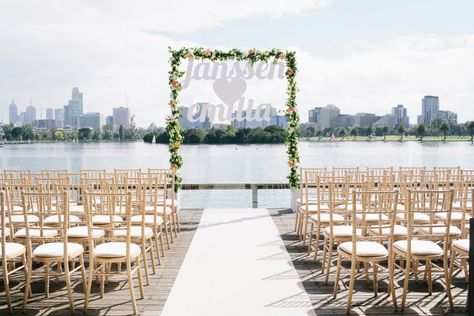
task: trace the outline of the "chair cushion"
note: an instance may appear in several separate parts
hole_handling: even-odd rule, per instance
[[[426,213],[415,212],[413,216],[415,224],[416,223],[426,223],[430,222],[430,220],[429,215],[425,214]],[[396,215],[396,219],[399,220],[405,220],[405,213],[397,213]]]
[[[406,236],[408,233],[408,231],[406,227],[401,225],[395,225],[394,228],[394,236]],[[390,234],[390,228],[386,227],[387,228],[382,228],[381,230],[376,228],[369,230],[374,234],[384,236],[389,236]]]
[[[49,229],[43,229],[42,231],[43,237],[49,238],[54,237],[58,235],[58,231],[57,230]],[[29,228],[29,234],[30,238],[39,238],[41,234],[41,229],[37,228]],[[15,237],[18,238],[26,238],[26,229],[22,228],[15,233]]]
[[[67,234],[69,238],[87,238],[89,237],[88,232],[88,227],[86,226],[75,226],[77,227],[72,227],[67,230]],[[100,238],[105,236],[105,231],[101,229],[96,229],[95,227],[92,231],[93,238]]]
[[[142,238],[142,235],[141,226],[131,226],[130,233],[131,238]],[[114,236],[116,237],[125,238],[126,236],[127,231],[124,227],[123,229],[118,229],[114,231]],[[153,230],[149,227],[145,227],[144,231],[144,235],[145,239],[151,238],[153,235]]]
[[[470,215],[466,213],[453,211],[452,213],[451,211],[451,221],[461,221],[465,215],[465,220],[469,220],[470,216]],[[439,212],[434,214],[435,218],[442,220],[447,220],[448,212]]]
[[[136,215],[131,217],[131,223],[134,224],[141,224],[142,220],[142,215]],[[145,215],[145,224],[150,225],[154,225],[154,215]],[[157,215],[156,218],[156,225],[162,225],[163,223],[163,219],[161,215]]]
[[[84,213],[85,209],[84,210],[84,205],[72,204],[71,206],[70,204],[69,211],[72,213]]]
[[[420,230],[422,233],[436,235],[444,235],[446,232],[446,227],[439,226],[435,227],[431,227],[431,233],[430,231],[430,227],[421,227]],[[457,236],[461,234],[461,232],[459,228],[454,226],[450,226],[449,231],[450,236]]]
[[[388,256],[388,250],[381,244],[376,242],[368,241],[357,241],[356,244],[356,255],[366,257],[373,257]],[[344,242],[339,245],[340,249],[347,253],[352,254],[352,242]]]
[[[172,203],[172,199],[166,199],[166,205],[171,207]],[[176,199],[174,199],[174,206],[177,207],[178,207],[178,200]],[[158,200],[158,204],[161,205],[163,204],[161,199],[159,202]]]
[[[330,218],[329,213],[321,213],[320,216],[320,221],[323,223],[328,223],[330,222]],[[340,222],[344,221],[344,217],[338,214],[333,214],[333,222]],[[310,221],[314,222],[318,222],[318,216],[317,214],[310,216]]]
[[[120,258],[126,256],[126,242],[107,242],[97,245],[94,249],[94,256],[100,258]],[[141,252],[141,248],[137,244],[131,243],[130,246],[130,256],[135,257],[139,256]]]
[[[363,209],[363,205],[360,203],[356,203],[356,211],[362,211]],[[351,202],[347,204],[347,211],[352,211],[352,202]],[[344,210],[346,206],[344,205],[339,205],[335,207],[339,210]]]
[[[310,196],[308,200],[309,200],[309,204],[316,204],[317,202],[317,197],[312,197]],[[296,200],[296,204],[300,205],[302,204],[306,204],[306,202],[302,203],[302,199],[301,198],[297,198]]]
[[[92,218],[92,223],[96,225],[103,225],[110,224],[111,216],[111,215],[94,215]],[[121,216],[117,215],[112,215],[112,217],[113,222],[118,223],[123,222],[123,218]]]
[[[55,242],[53,243],[49,243],[43,244],[39,246],[33,250],[33,256],[36,257],[49,258],[64,257],[64,243],[60,242]],[[72,243],[67,243],[68,251],[68,258],[76,257],[83,253],[84,250],[82,244]]]
[[[24,245],[17,243],[7,242],[5,243],[6,253],[6,258],[14,258],[25,253],[26,249]],[[0,259],[2,256],[2,247],[0,247]]]
[[[365,221],[368,222],[377,222],[380,220],[384,222],[389,220],[387,219],[389,219],[387,215],[379,213],[365,213]],[[363,218],[363,214],[359,214],[361,213],[355,215],[358,220],[361,220]]]
[[[50,225],[59,224],[59,221],[60,219],[63,224],[64,222],[64,215],[52,215],[47,217],[46,217],[43,222],[44,225]],[[80,222],[80,218],[74,215],[69,215],[69,223],[78,223]]]
[[[145,212],[149,214],[153,212],[154,212],[154,206],[149,205],[151,206],[145,206]],[[157,215],[158,214],[163,214],[163,206],[158,205],[156,208]],[[172,214],[173,211],[171,207],[170,206],[166,206],[166,215],[168,215]]]
[[[466,252],[469,252],[470,244],[470,240],[468,239],[460,239],[458,240],[454,240],[453,242],[453,246]]]
[[[411,240],[411,250],[413,255],[428,256],[441,255],[443,254],[443,250],[440,246],[435,243],[431,241],[425,240]],[[408,240],[401,240],[393,243],[393,247],[401,251],[406,253],[408,248]]]
[[[24,223],[24,215],[12,215],[11,218],[12,223],[16,224],[20,223]],[[30,224],[33,223],[38,223],[39,221],[39,217],[35,215],[31,214],[28,214],[27,217],[28,217],[28,221]],[[6,222],[9,222],[9,218],[6,218]]]
[[[333,227],[333,236],[336,237],[352,237],[352,226],[348,225],[336,225],[334,226]],[[330,227],[328,226],[326,227],[325,227],[323,231],[324,235],[329,237],[330,235]],[[361,235],[361,231],[360,229],[356,229],[356,234],[360,236]]]

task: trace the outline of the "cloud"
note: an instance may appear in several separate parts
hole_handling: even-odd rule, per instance
[[[84,93],[86,111],[98,111],[110,115],[112,107],[124,105],[126,91],[138,125],[145,126],[152,122],[163,124],[168,111],[168,46],[200,45],[200,43],[173,40],[173,32],[195,32],[239,19],[262,18],[278,18],[303,12],[311,8],[325,5],[327,1],[239,1],[239,7],[230,9],[227,2],[214,0],[206,2],[206,8],[196,1],[180,2],[180,10],[176,10],[176,4],[146,1],[130,4],[126,1],[51,1],[47,6],[41,1],[21,1],[3,0],[0,15],[0,53],[0,99],[5,120],[10,99],[14,97],[21,109],[33,98],[33,103],[42,107],[60,107],[68,101],[73,86],[79,86]],[[413,124],[420,111],[421,98],[427,94],[439,95],[442,108],[459,112],[461,120],[474,119],[474,110],[472,106],[474,77],[474,34],[447,37],[430,34],[409,34],[380,41],[362,42],[347,54],[321,55],[308,53],[304,47],[296,47],[299,68],[298,81],[300,88],[298,100],[303,121],[307,120],[307,109],[329,103],[338,105],[344,113],[368,112],[386,113],[397,104],[406,104]],[[285,98],[284,82],[253,81],[248,83],[247,96],[255,99],[257,103],[269,102],[280,106]],[[182,102],[186,103],[217,99],[209,83],[198,82],[182,94]],[[148,30],[167,31],[166,35]]]

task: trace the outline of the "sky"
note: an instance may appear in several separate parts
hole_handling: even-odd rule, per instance
[[[459,121],[474,120],[474,0],[310,0],[286,1],[281,0],[237,1],[209,0],[205,2],[185,1],[65,0],[0,0],[0,121],[8,121],[8,106],[13,98],[21,111],[31,102],[45,115],[46,107],[60,108],[70,99],[72,87],[77,86],[84,94],[84,111],[100,111],[109,116],[113,107],[129,105],[138,126],[146,127],[152,122],[161,126],[169,113],[168,100],[168,47],[198,46],[223,49],[238,48],[246,51],[250,48],[269,49],[274,47],[296,51],[299,70],[297,79],[300,90],[296,98],[303,122],[307,120],[307,111],[316,106],[337,105],[343,113],[372,112],[382,115],[388,113],[391,107],[401,104],[407,106],[411,124],[421,112],[421,100],[424,95],[438,95],[441,109],[458,112]],[[247,82],[246,99],[254,99],[256,103],[269,103],[282,110],[285,97],[285,81],[277,79],[270,81],[253,79]],[[199,102],[220,102],[212,88],[212,82],[195,81],[179,96],[183,105]]]

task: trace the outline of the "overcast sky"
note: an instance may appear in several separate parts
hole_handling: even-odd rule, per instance
[[[21,112],[31,102],[44,112],[47,107],[61,107],[69,100],[72,87],[77,86],[84,94],[84,111],[99,111],[108,115],[113,107],[126,105],[126,93],[138,126],[147,126],[152,122],[162,126],[168,111],[168,47],[197,46],[228,49],[235,47],[246,50],[250,47],[265,49],[275,47],[295,50],[300,71],[297,78],[300,88],[297,101],[304,122],[309,108],[331,104],[339,106],[344,113],[369,112],[384,114],[397,104],[404,104],[408,109],[411,123],[415,123],[421,107],[421,98],[425,95],[436,95],[440,97],[441,108],[458,112],[460,121],[474,120],[474,0],[302,0],[294,1],[260,0],[225,1],[221,0],[193,1],[134,1],[0,0],[0,122],[8,119],[8,107],[13,97]],[[247,83],[247,97],[277,105],[284,102],[284,82],[251,82]],[[210,83],[198,82],[182,92],[181,102],[185,104],[200,101],[216,101]]]

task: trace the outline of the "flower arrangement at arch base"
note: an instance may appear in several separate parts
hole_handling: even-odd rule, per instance
[[[169,48],[171,67],[169,73],[170,98],[169,105],[171,110],[171,114],[166,121],[167,124],[166,129],[169,135],[169,151],[171,156],[169,161],[171,168],[175,173],[175,190],[177,191],[182,180],[178,173],[183,163],[183,159],[179,151],[180,147],[183,142],[182,129],[179,123],[180,114],[178,96],[182,86],[180,80],[186,73],[180,69],[181,62],[186,59],[190,61],[194,60],[205,61],[227,61],[231,60],[240,61],[246,61],[253,65],[258,62],[285,62],[285,73],[287,81],[286,117],[288,124],[288,131],[285,142],[287,146],[288,164],[290,171],[288,178],[290,187],[294,188],[298,187],[299,183],[298,167],[300,161],[298,151],[298,142],[297,131],[299,124],[299,116],[296,107],[296,94],[298,90],[295,78],[297,72],[296,55],[294,51],[283,51],[278,49],[274,49],[267,51],[262,51],[254,49],[250,49],[246,52],[236,49],[225,51],[200,48],[183,48],[176,50]]]

